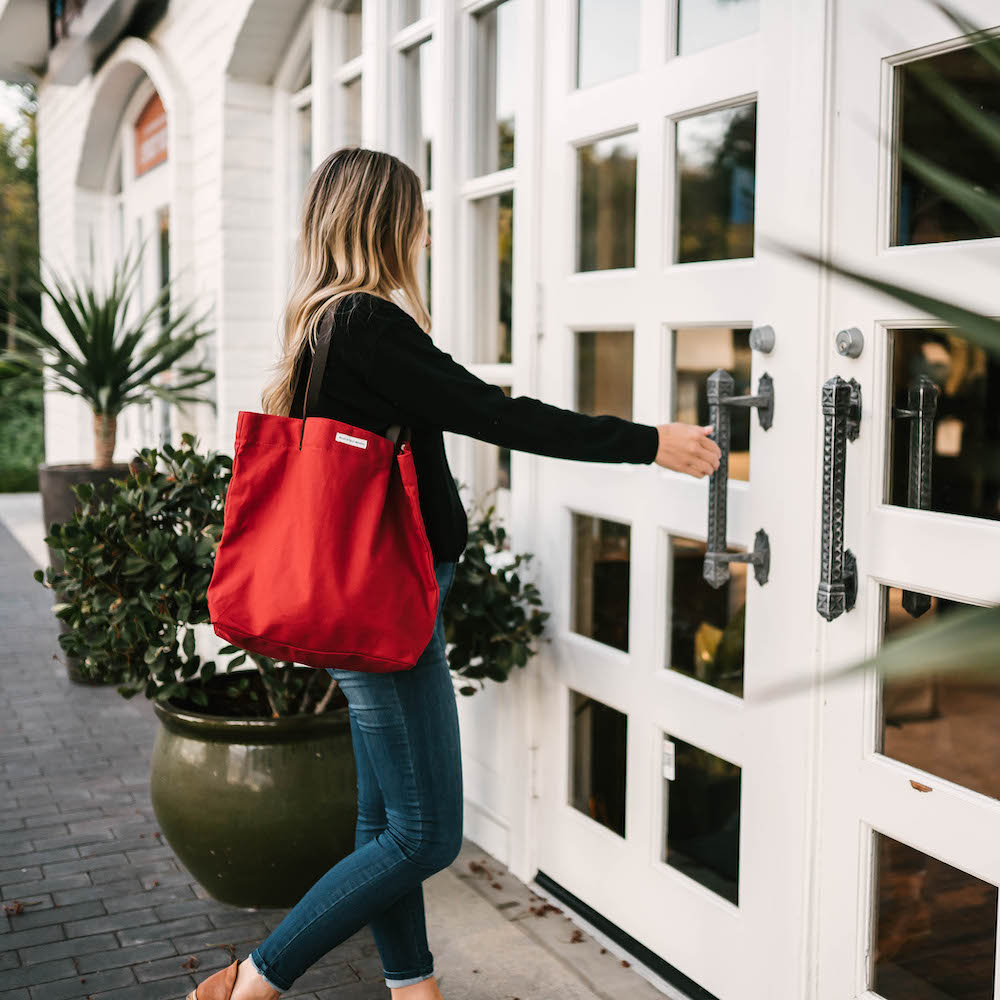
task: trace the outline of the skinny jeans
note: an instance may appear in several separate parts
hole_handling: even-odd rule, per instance
[[[338,681],[347,700],[357,776],[357,818],[354,851],[329,868],[249,957],[255,969],[274,989],[284,992],[323,955],[367,925],[371,926],[388,988],[407,986],[433,976],[434,966],[427,939],[422,881],[451,864],[460,852],[463,836],[463,788],[457,703],[445,649],[443,609],[454,578],[458,562],[443,561],[433,564],[440,594],[433,635],[411,670],[371,673],[331,668],[327,671]]]

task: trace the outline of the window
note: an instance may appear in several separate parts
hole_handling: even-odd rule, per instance
[[[679,0],[677,7],[677,25],[676,54],[685,55],[747,35],[758,30],[759,18],[759,0]]]
[[[577,226],[577,271],[634,267],[637,166],[637,132],[634,130],[578,147]]]
[[[900,66],[894,71],[897,90],[894,151],[893,246],[1000,237],[1000,226],[983,218],[974,218],[900,162],[898,152],[900,146],[927,159],[936,168],[953,175],[985,194],[1000,195],[1000,180],[988,140],[966,124],[921,81],[920,71],[934,71],[986,119],[1000,120],[1000,95],[996,83],[996,71],[989,66],[982,46],[970,46]]]
[[[629,647],[628,638],[630,567],[630,525],[574,512],[572,516],[573,526],[573,569],[574,591],[572,631],[627,652]]]
[[[639,30],[640,0],[577,0],[577,52],[575,84],[577,88],[590,87],[637,71],[639,64]]]
[[[676,222],[675,263],[749,257],[753,255],[755,174],[756,105],[752,103],[690,116],[676,122],[677,218]]]

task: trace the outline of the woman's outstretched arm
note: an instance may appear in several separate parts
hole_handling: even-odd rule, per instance
[[[707,435],[712,429],[677,423],[657,426],[635,422],[611,414],[590,415],[559,407],[528,396],[509,397],[500,387],[483,381],[438,347],[405,311],[390,301],[379,300],[363,335],[367,341],[365,375],[372,388],[395,405],[404,424],[428,424],[507,448],[551,457],[596,462],[658,464],[697,476],[708,474],[717,466],[719,449]]]

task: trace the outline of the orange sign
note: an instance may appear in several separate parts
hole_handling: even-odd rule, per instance
[[[139,176],[167,159],[167,124],[166,113],[159,95],[154,94],[137,117],[134,128],[135,156],[135,176]]]

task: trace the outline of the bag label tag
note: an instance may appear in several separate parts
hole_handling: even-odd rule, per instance
[[[336,441],[348,444],[356,447],[367,448],[368,443],[367,439],[362,438],[349,435],[338,431],[335,436]]]

